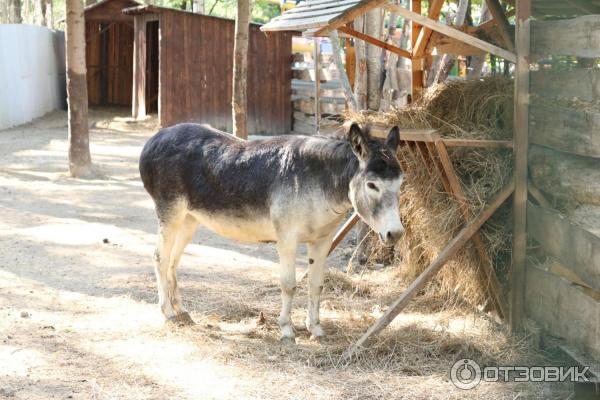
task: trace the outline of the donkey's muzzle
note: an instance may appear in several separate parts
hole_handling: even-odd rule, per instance
[[[396,244],[400,238],[404,235],[405,231],[404,229],[401,230],[391,231],[387,231],[385,236],[384,238],[382,234],[380,234],[380,236],[385,245],[390,246],[392,246]]]

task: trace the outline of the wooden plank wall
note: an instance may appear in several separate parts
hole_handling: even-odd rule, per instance
[[[530,73],[530,130],[529,175],[534,189],[539,189],[551,204],[559,204],[562,213],[552,207],[527,203],[527,233],[539,246],[530,247],[526,279],[525,301],[527,315],[553,335],[561,337],[600,360],[600,235],[600,228],[587,221],[574,221],[577,208],[596,209],[600,218],[600,149],[600,113],[596,102],[600,96],[600,74],[598,68],[587,68],[591,64],[581,59],[579,64],[569,68],[552,68],[540,63],[539,68]],[[531,26],[532,62],[554,56],[600,57],[600,15],[589,15],[566,20],[554,21],[534,21]]]
[[[160,15],[160,118],[162,127],[186,121],[203,122],[227,131],[232,131],[231,111],[233,50],[234,36],[234,21],[188,13],[164,10]],[[251,25],[250,32],[248,71],[248,129],[251,134],[284,134],[290,132],[292,115],[291,106],[291,40],[292,34],[287,32],[269,34],[268,38],[256,25]]]
[[[86,22],[86,57],[89,105],[131,105],[131,95],[133,63],[133,30],[132,23],[122,22],[115,23],[94,20]],[[103,46],[106,53],[103,60]]]

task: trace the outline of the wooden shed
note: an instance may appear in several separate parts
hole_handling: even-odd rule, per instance
[[[86,55],[88,98],[89,106],[110,105],[131,106],[133,63],[133,17],[122,14],[124,8],[140,5],[132,0],[103,0],[85,8],[84,12],[86,32]]]
[[[217,128],[232,131],[231,105],[233,66],[234,21],[172,9],[153,6],[140,6],[124,10],[125,15],[134,17],[135,33],[133,99],[132,112],[134,117],[143,117],[147,112],[158,111],[161,127],[188,121],[208,123]],[[285,134],[291,131],[291,64],[292,60],[291,45],[292,32],[283,32],[267,36],[261,32],[258,25],[250,24],[248,72],[248,132],[254,134]]]

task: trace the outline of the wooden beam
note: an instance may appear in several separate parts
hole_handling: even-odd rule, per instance
[[[466,56],[480,56],[488,54],[485,51],[467,44],[461,41],[449,37],[435,31],[431,36],[428,45],[427,52],[432,52],[430,53],[439,55],[444,54],[448,54]]]
[[[430,19],[429,18],[413,12],[395,4],[388,3],[384,6],[389,11],[394,12],[405,18],[409,19],[440,33],[461,41],[512,62],[516,62],[516,55],[513,53],[487,42],[460,31],[447,25],[441,23]]]
[[[417,294],[435,275],[445,264],[479,229],[494,213],[512,193],[514,189],[514,184],[512,180],[489,202],[487,207],[457,234],[439,254],[435,259],[411,284],[402,294],[398,299],[393,302],[385,313],[352,345],[343,353],[342,360],[348,361],[373,335],[378,333],[390,324],[393,320],[408,304]]]
[[[497,25],[497,21],[494,19],[490,19],[486,21],[477,26],[476,29],[477,31],[489,29],[491,27]],[[510,10],[505,14],[506,19],[515,15],[515,9],[514,8]]]
[[[546,253],[553,256],[562,264],[582,279],[585,285],[600,291],[600,238],[587,230],[571,222],[567,217],[552,209],[548,209],[543,206],[537,206],[530,202],[528,206],[528,232],[536,241],[540,243]]]
[[[591,102],[600,102],[600,69],[596,68],[575,68],[567,70],[549,68],[547,69],[541,69],[537,71],[531,72],[531,93],[543,96],[552,96],[568,98],[572,98],[576,97],[581,100]]]
[[[556,55],[556,54],[589,58],[593,58],[600,57],[600,15],[588,15],[570,19],[550,21],[536,21],[531,23],[531,52],[535,58],[547,55]]]
[[[423,94],[423,59],[412,58],[411,63],[411,87],[412,101],[415,101],[421,98]],[[411,20],[411,32],[410,36],[411,42],[411,46],[414,50],[419,35],[422,29],[421,25]],[[412,12],[420,15],[421,11],[421,0],[411,0],[410,3]]]
[[[399,55],[406,58],[411,59],[412,56],[410,52],[377,39],[363,33],[355,30],[347,26],[340,26],[338,30],[359,39]]]
[[[413,56],[420,57],[424,55],[429,40],[433,31],[429,28],[426,27],[420,31],[413,48]],[[428,12],[428,17],[436,21],[439,19],[440,13],[445,0],[431,0]]]
[[[509,51],[514,51],[514,44],[513,39],[511,35],[510,28],[510,24],[501,5],[500,6],[499,0],[485,0],[489,10],[499,29],[500,36],[504,44]]]
[[[530,142],[565,152],[590,157],[600,158],[600,113],[591,108],[579,107],[580,108],[562,106],[550,103],[544,104],[530,104],[529,135]]]
[[[342,61],[339,36],[337,30],[332,30],[330,34],[330,39],[332,44],[334,61],[335,61],[336,67],[340,76],[341,85],[344,90],[344,94],[350,110],[355,111],[358,109],[357,102],[354,96],[347,73]]]
[[[502,290],[492,263],[487,253],[479,232],[477,232],[473,235],[472,239],[483,267],[481,279],[494,307],[501,319],[505,318],[504,303],[502,296]],[[450,194],[457,200],[466,224],[470,221],[471,216],[467,207],[467,199],[453,166],[443,141],[440,139],[435,142],[436,149],[445,174],[448,180],[451,190]]]
[[[573,284],[566,279],[536,267],[528,265],[526,277],[528,286],[526,296],[527,315],[539,323],[542,328],[554,336],[565,338],[570,343],[584,350],[586,354],[596,359],[600,358],[600,323],[600,308],[597,300],[587,294],[583,288]]]
[[[515,194],[513,198],[513,245],[512,264],[510,276],[511,307],[510,309],[509,324],[512,332],[517,333],[522,330],[524,319],[524,302],[525,280],[526,252],[527,237],[526,233],[528,166],[529,100],[529,80],[530,68],[529,64],[531,0],[521,0],[517,2],[516,35],[517,62],[515,71],[514,136],[514,158]]]
[[[495,140],[486,140],[464,139],[450,139],[444,138],[443,141],[446,147],[460,147],[483,148],[512,149],[513,147],[513,141]]]
[[[332,253],[333,251],[350,231],[354,226],[360,219],[360,217],[355,211],[352,215],[344,224],[338,231],[335,235],[330,248],[328,255]]]
[[[547,200],[545,196],[531,181],[532,180],[528,180],[528,191],[531,195],[540,205],[541,206],[547,209],[553,209],[553,207],[551,203]]]
[[[488,140],[466,139],[442,138],[444,144],[448,147],[461,147],[484,148],[509,149],[513,149],[513,142],[505,140]],[[400,128],[400,140],[405,141],[428,142],[433,143],[440,138],[434,129],[406,129]],[[380,138],[386,138],[392,126],[382,125],[371,125],[370,135]]]

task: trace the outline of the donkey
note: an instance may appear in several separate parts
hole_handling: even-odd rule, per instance
[[[246,242],[275,242],[279,256],[282,305],[279,321],[283,340],[294,340],[295,335],[290,315],[296,285],[295,262],[297,247],[301,242],[307,245],[309,268],[309,299],[306,325],[313,338],[325,335],[319,320],[319,304],[324,281],[324,264],[336,229],[348,211],[353,208],[366,223],[379,234],[382,241],[390,245],[396,242],[404,231],[399,212],[399,190],[404,177],[395,153],[400,141],[398,127],[392,128],[385,141],[372,138],[355,123],[350,126],[346,138],[315,136],[281,136],[252,141],[244,141],[205,125],[181,124],[161,130],[146,143],[140,157],[139,169],[144,186],[154,201],[158,222],[158,238],[154,258],[160,308],[167,319],[182,324],[194,324],[182,303],[176,279],[176,269],[183,251],[199,225],[225,237]]]

